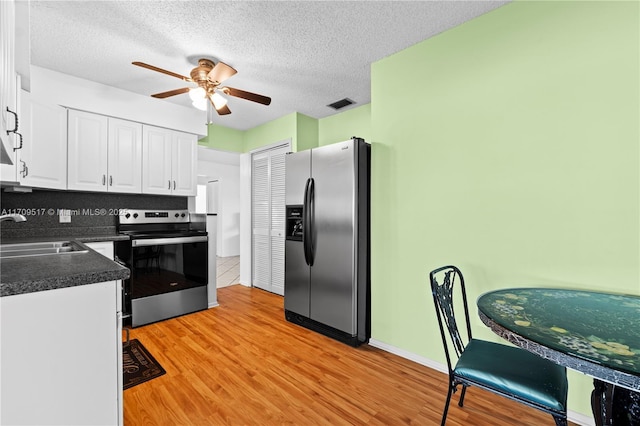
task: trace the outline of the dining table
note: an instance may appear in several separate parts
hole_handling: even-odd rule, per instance
[[[591,396],[591,406],[596,426],[640,426],[640,295],[621,294],[609,292],[553,288],[510,288],[490,291],[481,295],[477,300],[478,313],[481,321],[496,334],[515,345],[568,368],[585,374],[593,378],[594,387]]]

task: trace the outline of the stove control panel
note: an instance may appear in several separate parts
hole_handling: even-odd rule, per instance
[[[190,223],[190,213],[186,210],[139,210],[123,209],[119,216],[118,215],[119,224],[137,224],[160,223]]]

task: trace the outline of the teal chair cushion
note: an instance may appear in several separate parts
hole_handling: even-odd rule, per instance
[[[566,411],[567,391],[568,387],[565,368],[522,349],[480,340],[472,339],[468,344],[458,361],[454,370],[454,374],[461,378],[496,391],[558,411]]]

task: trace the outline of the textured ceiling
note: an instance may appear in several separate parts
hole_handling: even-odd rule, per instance
[[[188,86],[179,79],[131,65],[131,61],[140,61],[187,76],[200,57],[223,61],[237,69],[238,73],[224,83],[230,86],[269,96],[273,101],[268,107],[234,97],[229,100],[230,116],[213,116],[213,122],[231,128],[245,130],[296,111],[315,118],[322,118],[337,113],[326,105],[347,96],[357,103],[340,111],[370,102],[370,64],[376,61],[503,5],[508,1],[223,1],[32,1],[30,9],[31,64],[146,95]],[[173,102],[187,106],[191,105],[188,95],[182,94],[156,102]]]

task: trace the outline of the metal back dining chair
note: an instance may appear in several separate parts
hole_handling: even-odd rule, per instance
[[[453,394],[461,384],[462,388],[458,405],[462,408],[467,387],[475,386],[543,411],[552,415],[557,425],[567,426],[566,402],[568,386],[565,368],[522,349],[473,338],[470,321],[464,279],[460,270],[454,266],[444,266],[430,272],[430,283],[448,368],[449,378],[448,391],[441,426],[445,425],[450,401]],[[462,309],[460,315],[456,316],[455,308]]]

